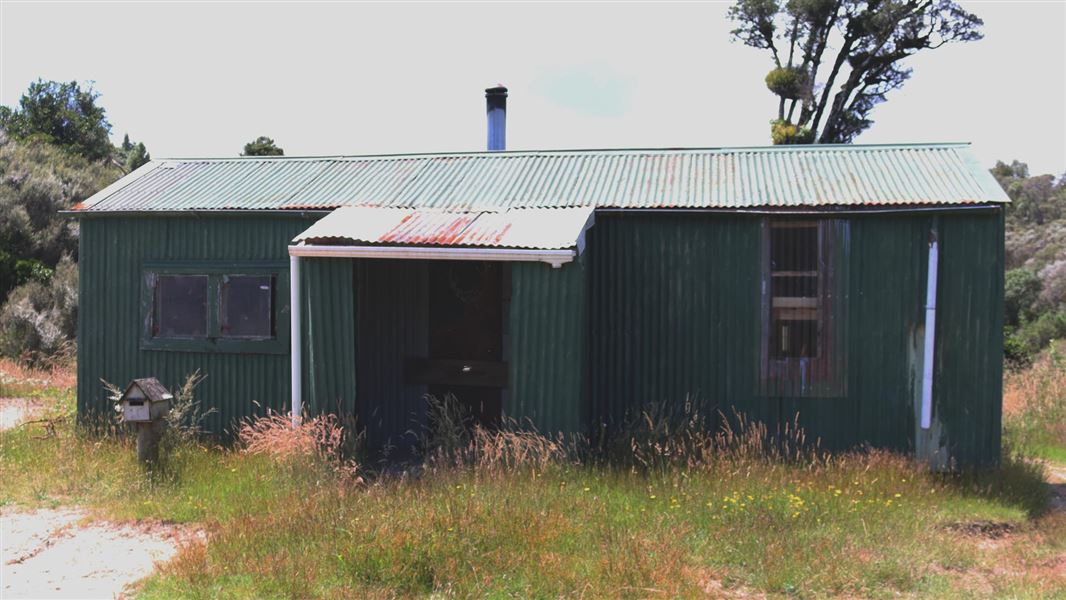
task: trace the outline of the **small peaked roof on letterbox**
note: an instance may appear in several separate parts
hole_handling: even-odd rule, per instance
[[[139,388],[151,402],[159,402],[173,398],[172,394],[154,377],[134,379],[127,387],[123,394],[125,398],[135,386]]]
[[[1010,201],[987,170],[982,168],[966,144],[921,144],[913,145],[818,145],[745,148],[526,151],[344,157],[250,157],[219,159],[156,159],[74,207],[77,213],[121,212],[251,210],[326,210],[344,206],[423,208],[465,211],[569,207],[622,208],[785,208],[984,204]]]

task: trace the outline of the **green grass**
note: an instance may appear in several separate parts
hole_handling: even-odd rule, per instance
[[[52,436],[38,425],[19,428],[0,436],[0,503],[27,506],[81,505],[103,518],[122,520],[146,519],[198,524],[209,532],[209,543],[191,542],[137,590],[146,598],[401,597],[436,595],[508,597],[680,597],[750,593],[786,597],[1066,597],[1066,586],[1057,566],[1066,560],[1066,513],[1046,514],[1048,492],[1041,466],[1008,454],[1001,468],[962,475],[935,474],[901,456],[875,452],[831,456],[799,455],[783,461],[737,451],[675,459],[641,453],[644,469],[574,461],[555,454],[550,462],[528,459],[507,462],[484,445],[477,466],[430,467],[420,475],[356,478],[329,460],[257,455],[187,443],[177,446],[164,473],[147,476],[135,462],[132,439],[118,430],[74,426],[70,389],[46,387],[39,396],[52,402],[47,415],[60,418]],[[287,448],[284,428],[270,447]],[[1002,539],[982,532],[1004,528],[1010,530]],[[518,439],[502,438],[505,444],[529,443]]]
[[[132,442],[121,436],[93,436],[68,425],[54,438],[38,439],[39,431],[26,427],[5,435],[0,448],[0,502],[28,505],[79,503],[113,519],[153,519],[200,523],[211,532],[210,544],[189,546],[140,589],[145,597],[265,597],[406,596],[444,593],[462,596],[692,596],[721,588],[786,595],[886,597],[901,594],[967,596],[957,574],[987,567],[988,557],[949,527],[976,521],[1006,522],[1028,531],[1043,506],[1046,492],[1036,469],[1014,462],[998,471],[962,477],[932,474],[898,456],[874,453],[790,464],[748,460],[689,466],[668,466],[648,472],[559,462],[540,469],[441,469],[416,477],[352,481],[315,462],[302,466],[226,450],[182,446],[172,459],[170,475],[148,479],[134,463]],[[1047,582],[1027,589],[1017,578],[991,584],[994,591],[1047,589]]]

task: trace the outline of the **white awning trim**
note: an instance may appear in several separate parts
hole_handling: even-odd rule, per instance
[[[446,260],[468,260],[522,262],[545,262],[556,268],[573,261],[578,253],[573,249],[551,250],[522,249],[485,247],[477,248],[460,248],[441,246],[349,246],[327,245],[306,245],[301,243],[289,246],[289,255],[295,257],[356,258]]]

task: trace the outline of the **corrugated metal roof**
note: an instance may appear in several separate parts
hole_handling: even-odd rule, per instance
[[[513,209],[501,211],[454,212],[435,209],[418,209],[363,207],[342,207],[316,222],[292,241],[314,244],[347,243],[392,245],[464,246],[549,250],[580,247],[584,231],[591,225],[594,207]]]
[[[229,159],[168,159],[153,161],[75,208],[86,212],[257,209],[329,209],[342,206],[368,206],[481,211],[519,207],[702,208],[803,207],[1001,203],[1009,201],[987,170],[981,167],[966,144],[933,144],[925,145],[826,145],[723,149],[609,150],[302,158],[252,157]]]

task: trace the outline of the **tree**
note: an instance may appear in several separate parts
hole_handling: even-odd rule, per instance
[[[151,157],[143,143],[139,142],[127,152],[124,166],[127,173],[131,172],[150,161]]]
[[[150,161],[151,157],[143,143],[133,143],[130,139],[128,134],[124,134],[122,144],[114,149],[114,158],[113,162],[123,170],[127,174],[135,170]]]
[[[64,254],[76,258],[78,247],[78,221],[59,214],[60,210],[68,209],[120,177],[122,173],[109,161],[88,161],[83,157],[56,147],[37,138],[19,142],[9,139],[0,132],[0,242],[0,302],[11,287],[26,280],[25,274],[35,275],[35,267],[38,263],[48,269],[53,268]]]
[[[280,156],[284,155],[283,149],[276,146],[274,140],[265,136],[261,136],[250,142],[245,144],[242,156]]]
[[[1027,164],[1016,160],[1009,164],[999,160],[990,171],[1012,201],[1007,210],[1008,217],[1014,221],[1038,225],[1058,219],[1066,212],[1066,176],[1057,179],[1051,174],[1031,176]]]
[[[93,161],[107,159],[112,155],[113,147],[109,140],[110,127],[105,114],[105,109],[96,103],[100,95],[90,85],[85,90],[76,82],[63,83],[52,81],[38,80],[30,85],[27,91],[20,99],[18,108],[0,107],[0,125],[13,139],[20,140],[38,138]]]
[[[732,32],[733,39],[752,47],[769,51],[775,67],[765,78],[766,86],[779,98],[777,117],[771,122],[773,143],[848,143],[872,124],[870,115],[874,107],[884,101],[889,91],[900,88],[911,75],[912,69],[902,65],[903,60],[922,50],[938,48],[950,42],[962,42],[980,39],[982,19],[961,9],[954,0],[737,0],[727,14],[738,26]]]

